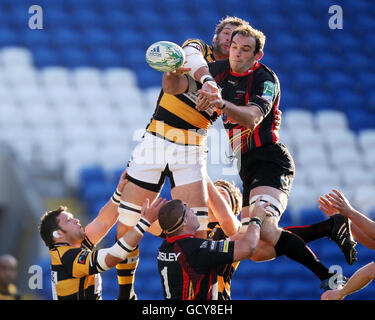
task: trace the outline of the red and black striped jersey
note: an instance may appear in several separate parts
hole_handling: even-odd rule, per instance
[[[188,92],[177,95],[166,94],[162,89],[157,100],[157,105],[152,118],[146,129],[150,133],[173,142],[185,145],[204,145],[206,139],[207,131],[218,116],[217,112],[199,111],[195,109],[195,103],[198,93],[196,92]],[[197,39],[189,39],[183,43],[182,47],[191,46],[200,51],[207,62],[212,62],[214,59],[212,48],[207,44],[201,40]],[[178,128],[178,135],[176,132]]]
[[[66,243],[58,243],[50,248],[51,262],[51,271],[52,291],[54,300],[99,300],[102,296],[102,282],[101,277],[98,273],[102,271],[97,266],[96,260],[97,258],[97,251],[92,251],[94,246],[86,236],[80,248],[73,247]]]
[[[162,283],[164,298],[170,300],[215,300],[218,298],[217,285],[217,266],[229,264],[233,263],[234,247],[234,242],[227,240],[216,241],[194,238],[193,235],[182,235],[184,236],[167,237],[160,247],[158,253],[158,268]]]
[[[260,109],[264,117],[261,123],[252,131],[244,126],[237,123],[224,114],[222,114],[222,119],[228,134],[233,151],[235,155],[244,154],[248,151],[266,145],[275,143],[279,140],[278,132],[275,125],[275,116],[279,105],[280,97],[280,86],[278,78],[274,72],[266,66],[258,62],[251,68],[242,74],[237,74],[232,71],[230,67],[229,60],[222,60],[209,64],[210,71],[221,89],[222,98],[236,105],[246,107],[255,105]]]

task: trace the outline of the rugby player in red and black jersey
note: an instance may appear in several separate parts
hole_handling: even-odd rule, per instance
[[[197,103],[197,109],[202,110],[214,107],[221,111],[224,125],[227,130],[234,154],[239,161],[239,174],[243,183],[244,194],[242,216],[242,225],[246,225],[252,215],[252,208],[256,200],[260,197],[272,204],[271,209],[273,215],[266,218],[262,231],[261,240],[274,247],[277,256],[284,255],[306,266],[326,285],[330,275],[328,270],[317,258],[305,244],[299,236],[278,227],[278,222],[287,205],[289,193],[293,182],[295,169],[293,159],[285,145],[279,142],[274,120],[280,99],[280,85],[276,74],[266,66],[258,62],[263,56],[265,37],[262,32],[249,26],[241,26],[232,33],[229,60],[218,61],[209,65],[210,72],[221,90],[217,89],[210,82],[206,83],[210,90],[202,88]],[[353,253],[355,244],[351,239],[350,230],[341,235],[341,248]],[[345,219],[340,224],[348,224]]]
[[[199,222],[193,210],[185,203],[180,200],[173,200],[164,205],[159,212],[159,223],[166,235],[166,239],[161,245],[158,252],[158,267],[165,299],[172,300],[216,300],[218,296],[218,285],[217,281],[218,267],[250,258],[256,250],[259,241],[260,229],[270,203],[261,203],[259,198],[256,202],[253,210],[254,216],[249,222],[246,232],[236,241],[224,240],[217,241],[201,239],[193,236],[199,227]]]

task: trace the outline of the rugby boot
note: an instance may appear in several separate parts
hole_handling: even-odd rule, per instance
[[[333,219],[333,226],[330,235],[330,239],[334,241],[340,248],[344,254],[346,260],[349,265],[351,265],[358,260],[356,256],[358,251],[354,248],[358,243],[354,240],[350,230],[350,224],[349,219],[340,214],[336,214],[330,217]]]

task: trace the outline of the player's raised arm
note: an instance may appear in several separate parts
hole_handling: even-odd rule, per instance
[[[215,217],[216,218],[225,234],[229,237],[231,237],[237,233],[241,225],[240,221],[237,218],[226,201],[221,195],[209,177],[208,176],[207,182],[209,201],[209,205]]]
[[[164,73],[162,82],[162,86],[165,93],[172,94],[174,95],[181,94],[187,91],[189,87],[189,81],[194,81],[193,79],[189,80],[187,73],[190,69],[191,68],[181,67],[180,68],[174,71]]]
[[[166,199],[158,198],[150,207],[148,198],[144,203],[142,209],[141,218],[135,227],[132,229],[116,242],[112,247],[98,250],[97,258],[97,262],[101,270],[107,270],[115,266],[126,258],[129,253],[133,251],[141,240],[144,234],[148,229],[153,222],[157,220],[159,209],[166,203]]]
[[[123,190],[128,181],[126,178],[126,169],[122,174],[120,178],[115,192],[109,201],[103,206],[98,215],[93,221],[86,226],[85,231],[86,235],[90,241],[94,244],[98,244],[116,222],[118,218],[118,208],[119,200],[121,196]]]
[[[251,257],[255,252],[257,248],[259,242],[260,236],[260,231],[263,221],[267,214],[267,207],[271,205],[270,203],[260,203],[261,197],[257,199],[253,212],[253,216],[251,219],[246,231],[241,238],[235,240],[234,255],[234,261],[239,261],[247,259]]]
[[[243,125],[253,131],[259,123],[263,120],[264,116],[259,107],[254,105],[250,105],[245,108],[242,106],[238,106],[228,101],[223,99],[219,90],[217,90],[209,81],[208,85],[211,89],[211,93],[203,88],[197,92],[201,93],[196,101],[202,101],[202,105],[205,101],[209,100],[209,105],[219,109],[234,121],[239,124]],[[197,107],[199,111],[205,109],[198,102]]]

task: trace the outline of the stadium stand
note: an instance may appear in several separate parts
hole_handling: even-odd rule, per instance
[[[1,0],[0,8],[0,141],[10,146],[23,164],[38,179],[46,176],[55,177],[66,192],[54,194],[51,190],[41,195],[46,198],[70,195],[84,207],[83,220],[93,218],[115,187],[117,180],[151,116],[161,86],[161,74],[148,67],[145,61],[145,49],[156,40],[169,40],[180,44],[188,37],[198,37],[210,42],[216,22],[225,15],[238,15],[264,31],[267,37],[264,60],[280,77],[282,96],[280,108],[283,112],[281,139],[291,150],[296,162],[296,179],[291,193],[289,207],[282,218],[283,224],[307,224],[326,218],[317,208],[318,196],[334,187],[341,188],[358,209],[371,216],[375,210],[375,95],[371,89],[375,81],[373,62],[375,39],[372,33],[375,27],[374,4],[366,0],[340,1],[345,13],[344,30],[330,30],[328,26],[328,8],[336,1],[326,0],[308,2],[297,0],[219,1],[205,0],[207,9],[202,10],[200,0],[181,1],[165,0],[156,1],[78,0],[38,0],[44,12],[44,30],[30,30],[27,26],[29,1]],[[319,282],[301,267],[286,259],[281,258],[267,263],[242,262],[234,277],[232,291],[234,299],[320,299]],[[160,239],[147,235],[141,244],[141,258],[136,277],[136,289],[139,299],[163,299],[155,258]],[[319,240],[315,246],[317,253],[330,263],[342,266],[345,274],[351,275],[355,269],[346,265],[340,250],[327,240]],[[44,274],[44,289],[39,292],[41,298],[50,299],[49,258],[41,249],[35,263],[42,266]],[[112,270],[103,275],[104,299],[115,299],[117,294],[116,273]],[[372,285],[347,299],[371,299],[375,290]],[[372,252],[359,245],[360,266],[372,260]],[[163,196],[169,198],[170,185],[168,180],[162,192]],[[112,230],[104,241],[110,243],[115,238]],[[209,168],[218,179],[221,171]],[[222,157],[220,164],[224,167],[228,165]],[[238,181],[234,175],[229,178]]]

